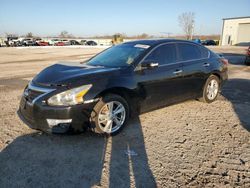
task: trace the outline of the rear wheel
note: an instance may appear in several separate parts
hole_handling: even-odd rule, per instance
[[[203,102],[210,103],[216,100],[217,97],[219,93],[220,86],[220,82],[218,77],[214,75],[211,75],[207,80],[203,88],[203,94],[202,98],[198,99]]]
[[[125,125],[128,119],[129,115],[129,109],[127,101],[125,99],[118,95],[112,94],[111,94],[104,96],[96,105],[91,114],[91,120],[90,118],[91,123],[91,127],[94,132],[101,134],[115,135],[121,131]]]

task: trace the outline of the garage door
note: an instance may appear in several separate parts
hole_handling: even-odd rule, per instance
[[[237,43],[246,42],[250,42],[250,23],[246,23],[244,24],[239,24],[238,34]]]

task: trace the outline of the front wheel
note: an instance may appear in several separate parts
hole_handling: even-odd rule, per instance
[[[217,97],[219,93],[220,86],[220,82],[218,77],[214,75],[211,75],[207,80],[203,88],[203,94],[202,98],[198,99],[203,102],[210,103],[216,100]]]
[[[90,123],[91,121],[91,126],[92,130],[96,133],[103,134],[114,135],[120,132],[125,125],[128,119],[129,115],[129,107],[127,101],[122,97],[118,95],[113,94],[109,94],[101,98],[101,99],[95,106],[91,114]]]

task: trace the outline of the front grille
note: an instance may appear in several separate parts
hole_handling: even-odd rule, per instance
[[[25,97],[27,101],[31,102],[38,97],[43,94],[45,94],[43,92],[34,90],[27,88],[25,91]]]

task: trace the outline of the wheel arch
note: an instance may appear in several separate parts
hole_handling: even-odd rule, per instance
[[[222,79],[222,78],[219,72],[218,71],[214,71],[209,75],[213,75],[218,77],[221,83]]]
[[[106,89],[105,90],[99,93],[96,97],[96,98],[100,98],[108,94],[114,94],[118,95],[122,97],[127,101],[129,105],[130,115],[135,113],[138,112],[138,108],[140,103],[140,97],[138,93],[130,89],[123,87],[114,87]]]

